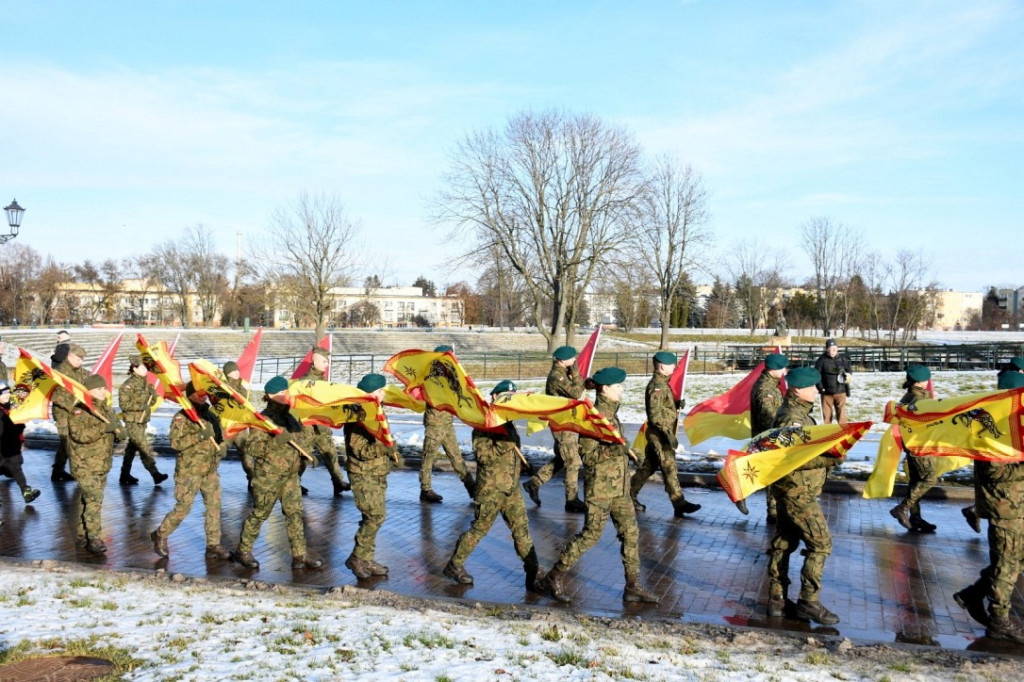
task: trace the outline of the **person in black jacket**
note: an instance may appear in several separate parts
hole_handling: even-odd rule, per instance
[[[815,362],[814,367],[821,375],[821,381],[817,386],[821,399],[823,418],[823,423],[827,424],[832,422],[835,415],[835,421],[842,425],[847,424],[846,402],[849,394],[849,384],[852,373],[852,366],[848,356],[839,353],[838,345],[834,339],[827,339],[825,346],[825,351]]]
[[[40,494],[40,490],[29,487],[22,469],[23,462],[22,455],[24,424],[17,424],[11,421],[9,413],[12,408],[10,387],[6,380],[0,380],[0,474],[14,479],[18,485],[26,504],[33,502]]]

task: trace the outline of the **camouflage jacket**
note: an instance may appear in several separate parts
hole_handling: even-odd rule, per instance
[[[72,410],[77,401],[73,394],[60,388],[53,393],[51,405],[54,415],[55,420],[59,418],[58,414],[61,410],[64,414],[59,417],[65,419],[67,412]],[[55,369],[62,374],[82,384],[90,374],[81,367],[77,369],[65,361],[59,364]]]
[[[677,434],[678,422],[678,403],[675,398],[669,383],[669,377],[657,371],[646,387],[645,400],[647,423],[646,436],[649,444],[653,444],[660,452],[674,452],[678,444]]]
[[[580,375],[576,363],[567,368],[559,365],[558,361],[554,361],[546,381],[545,394],[553,396],[559,396],[572,399],[578,399],[582,396],[584,389],[584,380]]]
[[[609,501],[623,495],[629,495],[631,476],[628,465],[629,458],[627,445],[602,441],[587,437],[581,436],[579,441],[581,457],[584,467],[585,499],[589,502]],[[621,425],[616,415],[619,405],[599,394],[594,407],[621,433]]]
[[[516,449],[520,447],[520,438],[513,424],[509,422],[493,431],[474,429],[472,433],[472,446],[478,466],[477,473],[477,489],[508,494],[517,490],[521,469],[521,461]]]
[[[790,500],[797,507],[815,503],[824,486],[828,469],[840,462],[837,458],[820,455],[773,483],[773,490]],[[811,414],[814,404],[800,399],[794,395],[787,395],[772,424],[772,428],[791,426],[810,426],[816,423]]]
[[[311,364],[308,371],[301,377],[297,380],[304,381],[329,381],[329,379],[324,372],[317,371]]]
[[[1002,520],[1007,520],[1024,518],[1024,462],[1001,463],[977,460],[974,463],[976,502],[978,515],[983,518]]]
[[[219,457],[221,436],[219,421],[206,405],[200,406],[194,406],[200,418],[200,422],[195,422],[182,410],[174,415],[169,430],[169,438],[171,447],[177,451],[182,458],[205,460],[212,457]]]
[[[133,373],[120,387],[118,393],[118,400],[122,413],[122,417],[126,423],[145,424],[150,422],[151,408],[159,399],[156,390],[145,378]]]
[[[914,406],[918,400],[929,399],[930,395],[926,389],[914,386],[911,386],[900,400],[898,405],[905,406]],[[921,464],[929,465],[934,461],[929,457],[919,457],[918,459]],[[904,452],[908,455],[913,454],[904,448]]]
[[[780,379],[770,375],[766,368],[760,375],[751,389],[750,399],[751,407],[751,436],[753,437],[771,428],[776,415],[784,400],[784,396],[780,387]]]
[[[390,472],[391,468],[393,447],[389,447],[380,442],[360,423],[354,422],[344,424],[345,447],[347,455],[346,468],[349,473],[384,476]]]
[[[427,404],[423,418],[423,423],[425,427],[445,427],[453,424],[453,415],[447,412],[433,408],[431,405]]]
[[[247,383],[241,378],[237,379],[225,378],[225,383],[239,393],[244,398],[248,399],[250,394],[250,389]]]
[[[81,404],[75,404],[69,415],[68,425],[70,438],[75,445],[70,452],[77,473],[106,473],[110,469],[112,458],[114,440],[122,440],[125,436],[124,429],[118,417],[108,405],[97,402],[94,405],[94,409],[105,418],[106,422]]]
[[[261,429],[250,429],[250,436],[246,444],[246,455],[252,457],[255,466],[260,473],[281,476],[292,474],[298,474],[301,462],[301,454],[291,443],[297,445],[307,452],[311,452],[312,429],[304,425],[289,412],[288,406],[271,401],[261,413],[275,424],[283,428],[282,433],[275,435]]]

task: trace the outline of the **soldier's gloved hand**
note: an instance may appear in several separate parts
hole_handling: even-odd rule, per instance
[[[112,433],[116,434],[118,430],[119,426],[116,422],[110,422],[105,425],[105,433]]]

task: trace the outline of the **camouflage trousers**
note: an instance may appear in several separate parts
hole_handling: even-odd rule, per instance
[[[904,468],[908,478],[908,490],[905,503],[909,506],[912,516],[920,516],[920,501],[929,490],[937,484],[939,476],[937,475],[933,461],[928,457],[916,457],[907,455],[904,462]]]
[[[475,516],[470,528],[459,537],[450,562],[456,566],[462,566],[478,544],[489,531],[500,514],[511,532],[515,549],[519,557],[525,560],[533,548],[533,542],[529,532],[526,509],[522,494],[517,485],[510,493],[505,493],[488,490],[479,491],[475,501]]]
[[[339,462],[339,456],[335,448],[332,429],[318,425],[313,427],[315,436],[312,442],[320,460],[326,467],[333,483],[336,485],[345,480]],[[303,457],[300,467],[299,476],[301,477],[306,468],[306,461]]]
[[[257,467],[252,483],[253,508],[243,523],[238,549],[239,552],[250,552],[259,534],[260,528],[269,516],[279,499],[285,519],[285,528],[293,556],[297,557],[306,554],[306,544],[304,528],[302,498],[298,475],[291,473],[283,475],[265,474]]]
[[[134,459],[137,453],[143,463],[144,468],[154,477],[160,473],[156,464],[154,452],[146,436],[146,425],[137,423],[125,423],[125,429],[127,436],[127,443],[122,460],[121,475],[125,476],[130,474]]]
[[[579,474],[582,464],[579,449],[579,436],[575,433],[554,433],[554,458],[544,466],[532,477],[531,482],[537,487],[542,486],[550,480],[561,470],[565,469],[565,493],[567,501],[578,499],[578,488]]]
[[[571,541],[561,554],[555,566],[563,571],[570,569],[581,558],[584,553],[598,543],[610,515],[621,545],[621,557],[627,582],[632,582],[639,577],[638,529],[633,501],[629,496],[621,495],[613,499],[596,502],[587,499],[584,528]]]
[[[679,482],[677,466],[674,452],[661,450],[649,442],[645,450],[645,457],[633,474],[631,488],[631,496],[635,500],[639,492],[653,473],[660,470],[663,476],[665,489],[670,499],[673,503],[686,500]]]
[[[376,537],[386,518],[386,504],[387,482],[386,476],[349,473],[355,505],[362,515],[355,537],[355,544],[352,552],[354,556],[365,561],[372,561],[375,555]]]
[[[786,496],[777,494],[777,522],[774,535],[770,542],[768,572],[773,591],[781,587],[782,593],[790,583],[788,574],[790,557],[802,541],[806,547],[802,552],[805,557],[801,573],[801,588],[799,598],[808,601],[817,601],[821,590],[821,581],[825,563],[832,550],[832,540],[826,520],[818,502],[807,505],[797,506]]]
[[[423,446],[423,457],[419,474],[419,479],[421,490],[426,491],[432,489],[431,476],[433,466],[442,449],[460,480],[464,481],[468,473],[455,433],[454,426],[441,428],[427,427],[425,430]]]
[[[102,508],[107,477],[107,473],[74,471],[73,467],[72,473],[77,481],[78,490],[74,498],[73,508],[76,536],[86,540],[102,540]]]
[[[221,540],[221,485],[217,466],[219,461],[204,462],[200,466],[179,454],[175,470],[175,507],[165,516],[158,529],[159,534],[165,537],[169,536],[189,514],[197,494],[202,493],[205,509],[205,532],[207,545],[219,545]]]
[[[989,597],[989,615],[993,618],[1003,618],[1008,616],[1018,576],[1024,568],[1024,519],[989,519],[988,533],[990,565],[981,571],[981,576],[974,586],[980,592]]]

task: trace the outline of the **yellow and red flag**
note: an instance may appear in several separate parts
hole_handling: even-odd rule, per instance
[[[602,328],[602,325],[599,323],[579,354],[577,360],[577,366],[580,376],[584,378],[590,377],[590,371],[593,365],[593,360],[599,341]]]
[[[744,451],[730,451],[722,468],[717,477],[720,484],[734,502],[744,499],[753,493],[773,483],[819,455],[824,455],[842,458],[871,427],[871,422],[858,422],[845,425],[833,424],[821,425],[780,427],[763,432],[749,442]]]
[[[140,353],[142,361],[150,372],[157,377],[166,394],[170,393],[192,421],[199,422],[199,417],[193,405],[185,394],[185,383],[182,378],[180,364],[168,349],[165,342],[161,340],[156,345],[150,345],[140,332],[137,339],[136,346]]]
[[[395,376],[405,387],[406,391],[415,396],[420,396],[434,408],[453,414],[468,425],[475,428],[490,429],[500,424],[501,420],[490,410],[486,400],[451,352],[444,353],[419,350],[405,350],[391,357],[385,364],[383,370]]]
[[[15,423],[24,423],[32,419],[48,419],[54,390],[63,389],[74,395],[76,401],[83,404],[92,411],[94,407],[91,394],[82,384],[53,369],[24,349],[19,348],[19,355],[14,374],[14,385],[11,390],[12,406],[8,417]]]
[[[289,384],[288,394],[292,404],[292,413],[305,424],[318,425],[337,428],[347,423],[359,422],[378,440],[389,447],[395,444],[382,404],[374,396],[355,387],[344,384],[322,381],[294,381]]]
[[[325,372],[325,376],[328,380],[331,375],[331,364],[332,342],[333,337],[329,334],[318,341],[317,347],[327,351],[327,367]],[[300,379],[307,373],[312,365],[312,361],[313,349],[310,349],[291,376],[292,380]]]
[[[113,381],[112,366],[123,336],[123,332],[110,342],[95,364],[90,374],[103,376],[106,381],[109,389],[113,390]]]
[[[155,413],[164,399],[165,391],[164,387],[156,375],[151,372],[147,374],[146,381],[153,386],[157,394],[157,399],[151,407],[151,413]],[[168,349],[169,355],[173,358],[177,343],[180,338],[179,333]]]
[[[261,342],[262,330],[260,326],[251,340],[246,346],[237,361],[241,379],[247,384],[251,381],[255,363],[258,357]]]
[[[418,396],[408,392],[404,391],[394,384],[386,384],[382,402],[384,405],[413,411],[417,413],[423,413],[426,409],[426,402]]]
[[[711,437],[721,436],[739,440],[749,439],[751,427],[750,406],[750,395],[752,387],[764,369],[763,360],[742,380],[732,388],[722,394],[709,399],[693,407],[683,420],[683,427],[692,446]]]
[[[224,438],[228,439],[251,427],[275,434],[281,433],[282,429],[261,413],[243,396],[227,384],[221,370],[205,359],[201,359],[189,364],[191,380],[194,386],[208,395],[212,411],[219,417]]]
[[[509,392],[498,395],[491,407],[491,411],[497,415],[499,422],[504,422],[523,419],[542,428],[545,423],[553,432],[574,432],[587,437],[608,442],[625,443],[624,439],[612,423],[597,411],[589,400],[568,398],[537,393],[521,392]]]

